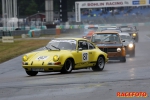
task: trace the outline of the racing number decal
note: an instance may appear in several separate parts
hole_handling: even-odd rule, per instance
[[[82,53],[82,61],[88,61],[88,53]]]

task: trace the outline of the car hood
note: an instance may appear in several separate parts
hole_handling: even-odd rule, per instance
[[[29,58],[28,62],[35,62],[35,61],[40,63],[41,62],[53,62],[53,58],[55,55],[62,56],[63,54],[67,54],[71,52],[68,50],[59,50],[61,51],[57,50],[53,51],[49,50],[44,50],[42,51],[37,52]]]

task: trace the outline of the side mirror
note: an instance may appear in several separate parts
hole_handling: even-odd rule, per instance
[[[80,51],[84,50],[82,48],[78,48],[79,52]]]

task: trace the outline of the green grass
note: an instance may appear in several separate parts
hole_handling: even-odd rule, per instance
[[[2,43],[0,40],[0,63],[4,62],[5,61],[9,60],[20,55],[25,54],[23,53],[27,53],[29,52],[37,49],[46,45],[50,40],[49,39],[45,40],[47,39],[40,40],[42,39],[33,39],[28,40],[18,40],[16,41],[15,39],[14,43]]]

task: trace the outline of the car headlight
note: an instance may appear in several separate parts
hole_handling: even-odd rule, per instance
[[[121,48],[117,48],[117,52],[121,52]]]
[[[136,33],[133,33],[134,38],[136,35]]]
[[[27,61],[28,60],[28,56],[26,55],[23,56],[23,61]]]
[[[133,48],[133,44],[131,42],[129,45],[129,48]]]
[[[56,54],[53,58],[53,61],[56,62],[59,60],[59,56],[57,55]]]

